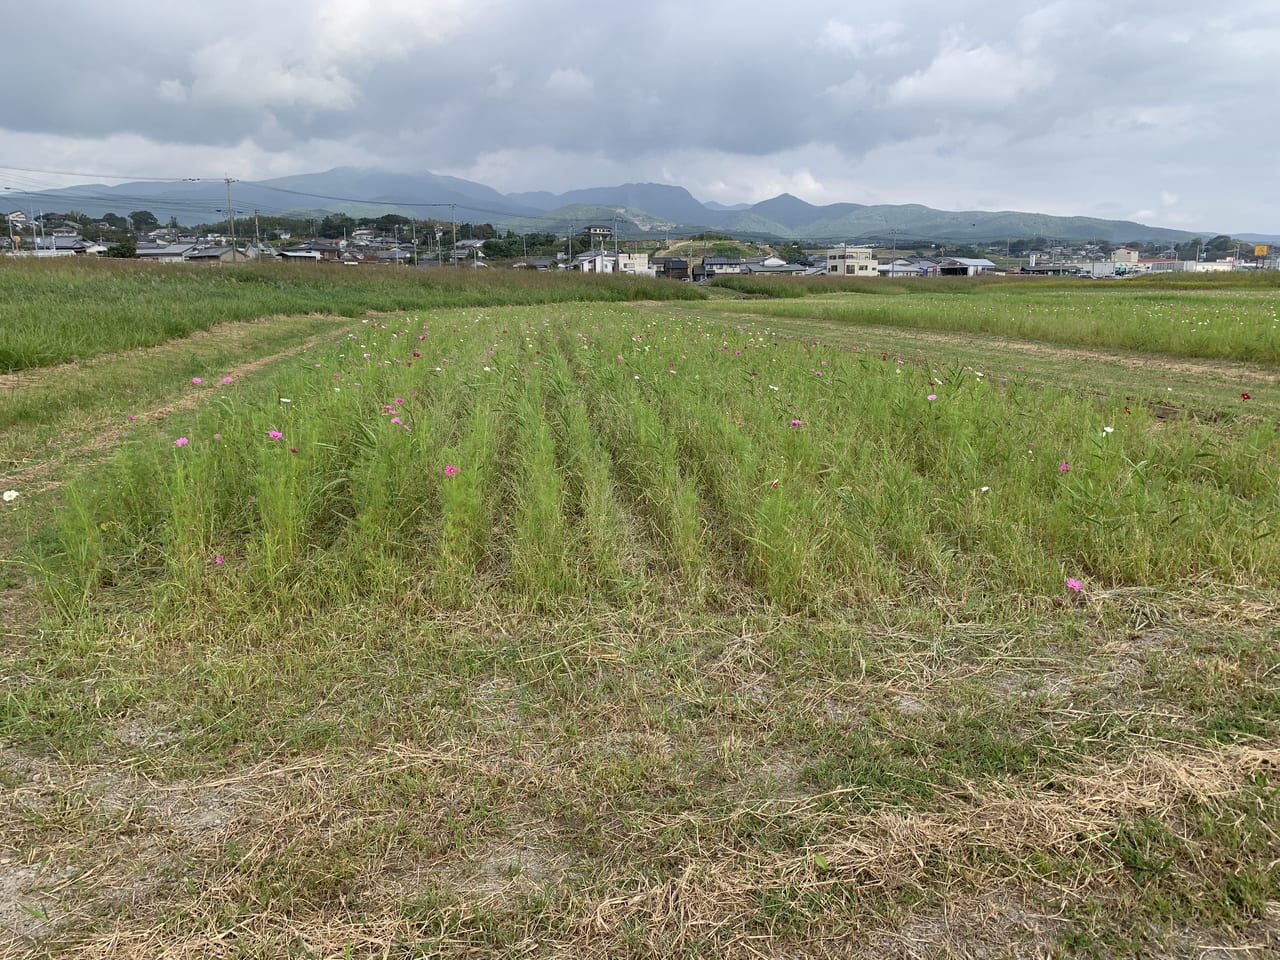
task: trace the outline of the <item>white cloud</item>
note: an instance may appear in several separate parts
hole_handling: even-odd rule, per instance
[[[0,98],[0,155],[36,169],[253,179],[351,164],[456,174],[508,192],[658,180],[687,186],[698,198],[736,204],[789,192],[812,202],[919,202],[950,210],[971,206],[1119,217],[1134,209],[1207,228],[1279,233],[1280,183],[1266,177],[1222,177],[1223,149],[1259,169],[1280,150],[1280,126],[1264,122],[1280,19],[1278,3],[1207,9],[1195,0],[1164,0],[1157,15],[1096,0],[993,0],[957,18],[954,5],[922,0],[910,7],[854,12],[800,0],[787,7],[787,30],[774,18],[742,16],[740,3],[711,0],[718,48],[733,55],[707,56],[705,35],[688,28],[688,4],[653,0],[642,15],[616,5],[580,10],[482,0],[315,0],[303,16],[291,5],[225,0],[217,6],[79,6],[75,18],[53,18],[41,4],[10,4],[5,27],[25,41],[8,51],[9,76],[39,76],[51,48],[95,80],[85,85],[27,84],[21,97]]]
[[[546,91],[552,95],[565,100],[582,100],[590,98],[594,91],[593,80],[575,68],[559,68],[552,71],[548,77],[545,84]]]
[[[860,23],[855,25],[839,20],[828,20],[824,26],[819,39],[820,46],[861,57],[871,55],[886,56],[902,52],[907,46],[901,39],[904,32],[904,26],[898,22]]]
[[[158,95],[161,100],[174,103],[181,103],[186,101],[188,97],[188,90],[181,81],[174,79],[168,79],[160,82],[157,89]]]
[[[897,80],[890,88],[889,100],[897,105],[969,110],[982,112],[1006,108],[1046,85],[1053,79],[1051,69],[1042,62],[1016,55],[989,45],[965,46],[953,41],[937,54],[927,67]]]

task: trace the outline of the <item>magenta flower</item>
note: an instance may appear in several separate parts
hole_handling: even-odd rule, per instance
[[[1073,592],[1078,593],[1082,590],[1083,584],[1081,580],[1076,578],[1068,577],[1065,582],[1066,587]]]
[[[927,395],[927,400],[933,402],[931,401],[936,401],[938,395],[934,394]]]
[[[196,385],[200,385],[203,382],[201,377],[191,377],[191,382]]]
[[[790,422],[790,427],[797,428],[803,425],[803,421],[800,419],[792,419]]]
[[[444,472],[447,477],[452,477],[456,475],[460,472],[460,468],[454,464],[449,464],[444,468]]]
[[[283,436],[282,432],[275,430],[271,430],[268,435],[270,439],[276,440],[280,440]]]
[[[185,447],[189,442],[189,440],[186,436],[177,438],[174,442],[175,446],[180,447]]]
[[[1063,462],[1059,465],[1058,469],[1060,473],[1066,473],[1070,471],[1070,466],[1068,462]]]
[[[219,554],[215,556],[214,561],[215,565],[221,565],[224,563],[224,559],[223,555]]]

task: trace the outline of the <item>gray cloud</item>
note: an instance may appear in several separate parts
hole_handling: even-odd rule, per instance
[[[560,190],[630,180],[679,182],[703,200],[756,201],[786,189],[812,202],[918,202],[945,208],[1023,209],[1107,217],[1146,213],[1152,222],[1205,229],[1280,231],[1271,218],[1280,194],[1264,168],[1280,141],[1269,116],[1270,67],[1280,47],[1280,9],[1270,5],[1218,10],[1184,0],[1129,11],[1095,0],[1041,3],[994,2],[959,17],[953,4],[849,8],[802,1],[779,8],[725,2],[560,8],[482,0],[382,0],[378,4],[331,0],[301,6],[228,1],[218,5],[75,5],[52,17],[48,5],[10,5],[7,75],[21,91],[0,101],[0,155],[19,168],[117,175],[267,177],[352,163],[472,177],[504,190]]]

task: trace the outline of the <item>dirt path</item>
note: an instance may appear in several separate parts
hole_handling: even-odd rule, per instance
[[[82,374],[85,370],[121,359],[160,355],[177,352],[187,347],[193,339],[208,339],[221,336],[234,341],[241,330],[251,327],[250,323],[235,322],[154,347],[101,356],[88,361],[0,376],[0,389],[28,389],[65,376]],[[51,474],[71,461],[92,458],[118,445],[118,428],[99,427],[71,437],[57,448],[55,455],[11,474],[3,481],[7,485],[32,493],[54,486],[57,482],[46,479]],[[294,347],[256,358],[230,368],[225,375],[238,379],[285,359],[305,352],[337,335],[344,327],[310,337]],[[193,408],[206,398],[206,394],[192,393],[177,400],[140,411],[139,417],[151,421],[166,418],[174,413]],[[335,321],[350,319],[334,317]]]

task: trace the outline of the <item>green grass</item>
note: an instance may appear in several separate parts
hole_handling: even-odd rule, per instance
[[[970,334],[1105,350],[1114,350],[1180,357],[1280,364],[1280,318],[1272,287],[1195,287],[1184,289],[1148,283],[1080,284],[1074,288],[1048,282],[989,283],[940,281],[861,281],[856,294],[761,300],[753,302],[717,300],[705,304],[705,311],[744,312],[772,319],[812,319],[851,327],[876,326]]]
[[[149,580],[176,599],[279,588],[308,605],[333,597],[329,561],[363,572],[385,562],[428,571],[458,563],[471,586],[449,600],[465,608],[496,592],[505,602],[543,607],[581,594],[570,561],[587,533],[573,524],[587,509],[567,492],[585,489],[589,474],[557,448],[552,418],[566,405],[581,407],[607,447],[623,509],[645,533],[637,551],[657,561],[625,572],[652,596],[672,588],[661,573],[674,575],[685,601],[721,603],[735,590],[790,610],[888,596],[916,602],[927,595],[1001,616],[1055,602],[1067,577],[1086,579],[1095,588],[1175,585],[1189,578],[1272,587],[1280,581],[1280,541],[1270,534],[1280,503],[1272,478],[1280,465],[1280,442],[1266,425],[1246,429],[1230,441],[1192,421],[1166,424],[1115,401],[1076,401],[1057,390],[1014,382],[1001,388],[967,369],[930,370],[853,352],[723,331],[699,320],[656,322],[628,308],[598,307],[545,322],[544,307],[458,315],[455,320],[368,321],[341,346],[315,351],[272,383],[291,403],[230,389],[224,401],[169,418],[165,434],[137,433],[122,446],[115,469],[70,485],[84,503],[84,532],[65,531],[62,551],[42,561],[57,596],[89,596],[104,574]],[[216,571],[198,572],[216,553],[235,559]],[[454,457],[462,478],[442,474]]]
[[[0,909],[0,948],[53,957],[179,954],[398,957],[562,953],[666,957],[891,955],[926,941],[941,955],[1184,956],[1274,942],[1280,741],[1280,548],[1274,535],[1280,439],[1252,407],[1222,405],[1214,418],[1163,419],[1087,367],[1018,371],[1024,352],[985,345],[982,377],[959,342],[906,332],[919,356],[875,349],[824,319],[718,319],[711,304],[568,304],[424,309],[354,322],[300,354],[273,340],[239,340],[226,357],[278,356],[223,385],[208,358],[190,368],[151,350],[148,382],[101,358],[129,402],[167,393],[185,404],[138,420],[94,462],[79,462],[3,507],[12,604],[0,605],[0,873],[25,911]],[[1206,396],[1237,385],[1200,369]]]
[[[0,264],[0,374],[82,360],[102,354],[153,346],[231,320],[250,320],[274,314],[322,313],[356,318],[366,312],[480,305],[699,298],[703,294],[686,286],[630,277],[559,276],[513,271],[347,267],[333,265],[259,264],[210,269],[185,265],[163,265],[72,259],[32,263],[7,257]]]

